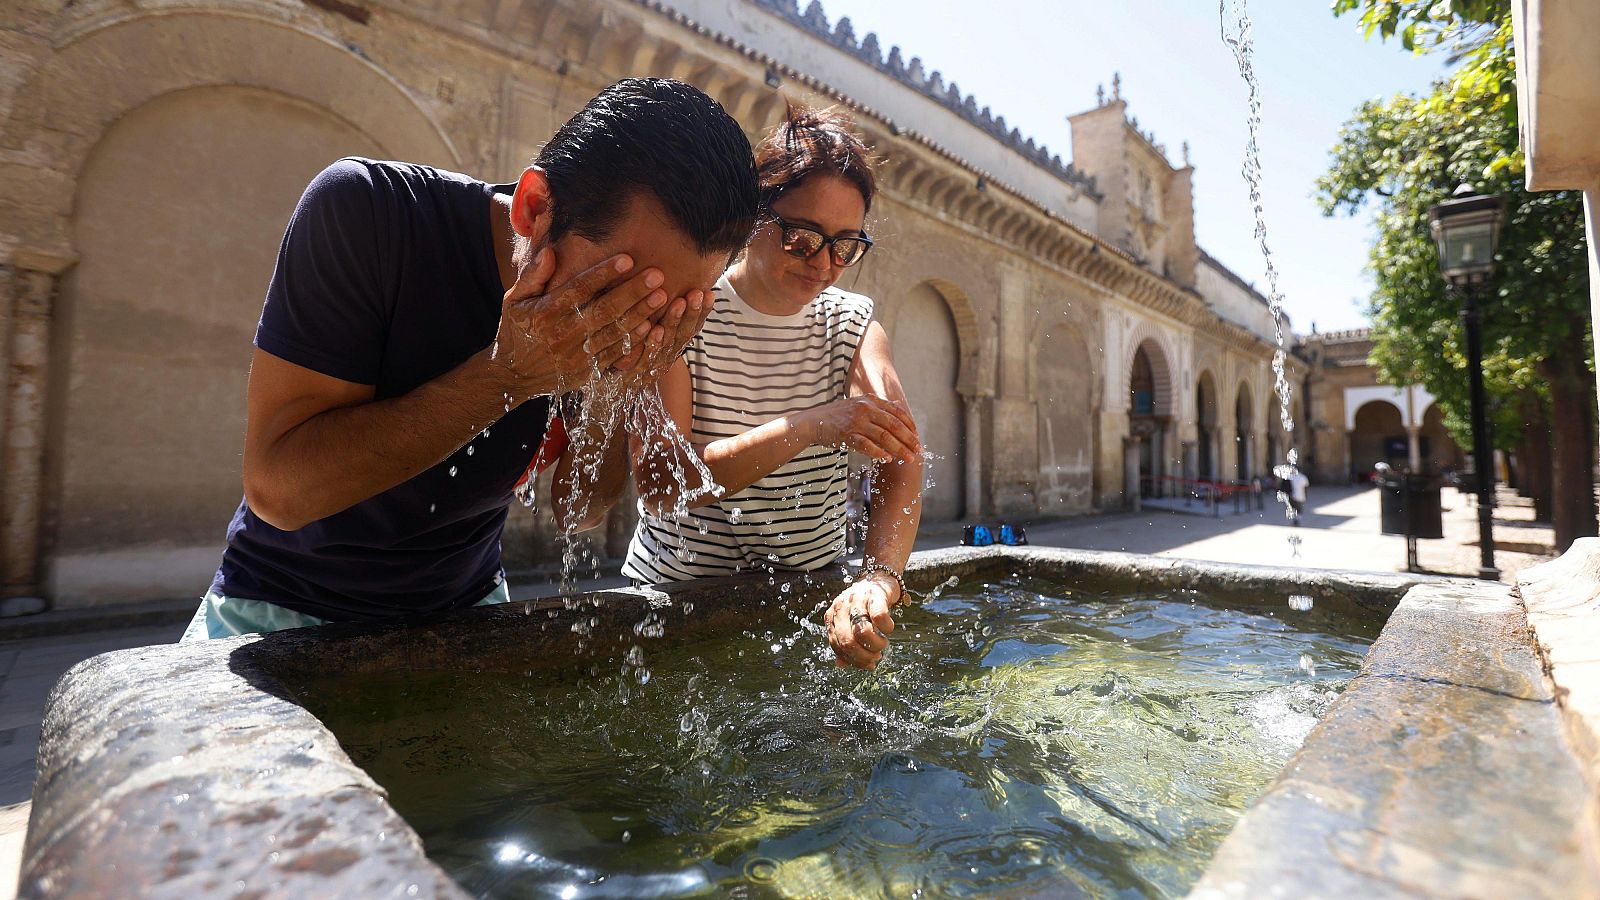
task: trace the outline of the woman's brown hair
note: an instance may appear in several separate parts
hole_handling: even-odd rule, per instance
[[[817,173],[837,175],[852,183],[861,193],[868,211],[876,191],[873,155],[855,129],[850,117],[834,108],[819,110],[790,104],[784,120],[768,132],[755,149],[762,210],[769,213],[773,203],[787,191]]]

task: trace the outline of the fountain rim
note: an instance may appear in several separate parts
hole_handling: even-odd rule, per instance
[[[465,897],[461,888],[425,855],[417,833],[386,803],[384,790],[348,758],[329,729],[296,702],[294,680],[308,673],[327,674],[336,657],[380,670],[502,664],[520,668],[556,643],[532,638],[530,622],[555,623],[556,638],[574,613],[545,600],[461,611],[416,624],[343,625],[114,652],[92,658],[68,671],[52,692],[43,725],[33,811],[24,849],[20,897],[51,897],[138,885],[150,896],[189,894],[243,884],[287,895],[404,893],[412,883],[432,896]],[[1460,685],[1512,683],[1550,715],[1533,723],[1540,736],[1522,743],[1560,742],[1560,722],[1525,627],[1513,627],[1519,607],[1508,587],[1426,576],[1239,565],[1095,551],[990,546],[916,553],[906,575],[910,586],[924,591],[950,575],[1033,575],[1131,582],[1145,589],[1200,588],[1208,593],[1271,592],[1275,608],[1287,593],[1307,593],[1349,604],[1348,611],[1388,614],[1388,621],[1357,677],[1262,798],[1244,814],[1196,889],[1234,895],[1239,884],[1283,886],[1257,879],[1291,872],[1294,884],[1321,885],[1353,876],[1331,851],[1310,860],[1281,852],[1282,818],[1320,809],[1300,771],[1344,752],[1370,706],[1398,684],[1420,691],[1423,714],[1435,695],[1447,714]],[[584,613],[607,619],[597,633],[654,616],[666,623],[667,641],[690,641],[748,621],[751,608],[802,612],[831,597],[841,579],[815,577],[783,596],[761,575],[597,593]],[[1487,652],[1416,661],[1405,653],[1445,626],[1468,630]],[[1364,835],[1380,844],[1386,821],[1353,814],[1314,822],[1323,840]],[[1394,762],[1375,756],[1358,760],[1352,778]],[[1513,659],[1512,675],[1484,668],[1491,658]],[[1317,789],[1341,790],[1337,771]],[[687,603],[696,606],[695,627],[681,617]],[[591,652],[610,653],[620,646],[597,641]]]

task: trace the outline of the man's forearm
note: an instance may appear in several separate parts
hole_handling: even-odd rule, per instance
[[[505,414],[508,399],[520,389],[509,370],[493,361],[486,349],[443,375],[399,397],[323,411],[284,433],[255,460],[247,456],[245,472],[246,500],[259,517],[281,530],[294,530],[337,513],[400,484],[439,463]]]

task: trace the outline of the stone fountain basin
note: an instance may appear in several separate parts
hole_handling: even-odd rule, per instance
[[[997,547],[917,553],[906,576],[921,591],[948,577],[1000,577],[1014,572],[1139,591],[1192,587],[1222,599],[1281,609],[1290,593],[1310,594],[1322,608],[1388,619],[1359,672],[1275,782],[1237,824],[1195,889],[1195,896],[1454,895],[1574,896],[1600,894],[1593,757],[1556,697],[1520,597],[1508,585],[1424,577],[1231,565],[1102,552]],[[573,612],[549,600],[476,608],[409,625],[339,625],[183,645],[164,645],[104,654],[73,667],[53,690],[44,720],[19,892],[21,897],[466,897],[455,882],[425,856],[420,838],[385,800],[385,791],[349,759],[323,724],[294,701],[295,687],[313,676],[418,670],[526,671],[574,664]],[[784,619],[786,609],[807,610],[836,593],[842,581],[824,580],[783,595],[760,577],[687,582],[668,589],[592,593],[582,615],[601,619],[587,653],[609,655],[638,640],[632,626],[652,616],[666,627],[651,649]]]

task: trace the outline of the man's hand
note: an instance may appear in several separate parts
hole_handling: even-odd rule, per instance
[[[661,288],[665,276],[653,266],[628,277],[634,262],[626,255],[616,255],[578,274],[556,288],[547,290],[548,282],[556,267],[555,252],[546,246],[519,275],[517,282],[505,295],[500,323],[491,357],[515,376],[518,393],[509,399],[515,404],[534,396],[553,393],[563,385],[575,386],[587,380],[593,370],[608,370],[631,355],[638,359],[668,298]]]
[[[898,599],[899,587],[892,577],[878,572],[849,587],[834,600],[824,617],[829,643],[836,654],[836,666],[875,669],[895,627],[890,610]]]
[[[914,420],[905,406],[871,395],[863,395],[839,400],[813,408],[804,414],[811,419],[815,432],[814,443],[835,446],[844,446],[877,460],[896,459],[911,462],[921,455],[922,448]]]
[[[713,308],[714,299],[704,291],[694,290],[686,296],[674,300],[650,330],[643,341],[635,344],[634,348],[612,367],[623,374],[624,384],[629,387],[642,387],[655,382],[682,354],[689,343],[701,329]]]

